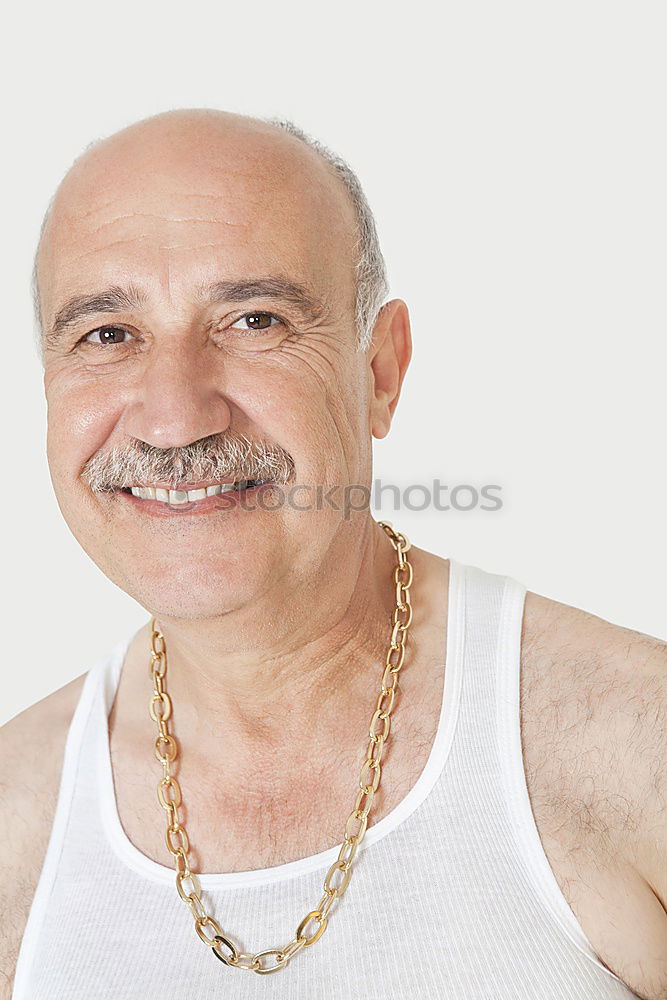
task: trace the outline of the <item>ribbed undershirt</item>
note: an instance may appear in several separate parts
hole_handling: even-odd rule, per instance
[[[444,691],[436,739],[422,774],[401,803],[375,825],[371,820],[357,855],[349,888],[333,908],[323,937],[297,954],[284,970],[265,976],[224,966],[196,936],[191,912],[176,892],[174,871],[144,856],[126,837],[118,817],[109,755],[108,722],[130,634],[88,671],[68,735],[56,813],[48,847],[20,951],[12,1000],[179,1000],[325,997],[329,1000],[432,1000],[601,1000],[636,996],[600,961],[560,889],[542,847],[530,805],[522,761],[519,719],[520,640],[525,588],[514,580],[451,560]],[[324,876],[340,850],[341,843],[328,851],[264,870],[200,875],[205,908],[247,953],[287,944],[300,921],[321,899]]]

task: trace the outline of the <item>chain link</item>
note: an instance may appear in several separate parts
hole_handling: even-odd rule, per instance
[[[165,638],[152,618],[150,672],[155,687],[149,703],[149,714],[159,727],[155,743],[155,756],[163,767],[163,776],[157,786],[158,801],[167,814],[166,844],[175,861],[177,891],[192,912],[197,935],[225,965],[265,975],[279,971],[304,947],[312,945],[325,931],[330,911],[347,889],[352,875],[352,863],[366,831],[368,818],[380,780],[382,752],[390,734],[391,716],[398,684],[398,676],[404,661],[407,632],[413,618],[409,592],[413,577],[412,567],[406,556],[411,544],[406,536],[394,530],[390,522],[380,521],[379,525],[389,537],[397,553],[397,565],[394,570],[396,602],[391,621],[392,628],[379,694],[369,727],[369,741],[367,755],[360,772],[356,801],[345,825],[343,842],[337,858],[331,866],[324,880],[324,892],[315,909],[308,913],[299,924],[293,937],[283,948],[272,948],[255,954],[242,952],[207,911],[201,898],[201,888],[198,876],[189,869],[189,839],[179,813],[182,800],[180,785],[170,770],[178,754],[176,740],[169,731],[168,722],[172,713],[172,703],[164,687],[167,663]]]

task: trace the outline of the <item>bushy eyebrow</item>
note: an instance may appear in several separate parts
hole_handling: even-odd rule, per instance
[[[223,280],[200,286],[197,290],[197,300],[202,305],[212,305],[222,302],[239,303],[258,298],[269,298],[281,301],[298,310],[307,321],[315,322],[325,310],[324,303],[303,286],[284,277],[271,276],[263,278],[253,278],[238,280]],[[116,313],[139,309],[146,304],[147,298],[136,286],[130,285],[126,288],[115,286],[93,294],[75,296],[64,303],[57,312],[51,327],[45,338],[47,344],[52,347],[58,342],[64,333],[82,319],[101,313]]]
[[[116,313],[139,308],[145,303],[145,297],[135,286],[131,285],[125,289],[119,286],[113,286],[103,291],[87,295],[80,295],[70,298],[57,312],[50,330],[47,334],[45,339],[48,346],[54,346],[65,332],[83,318],[101,313]]]
[[[220,302],[237,303],[257,298],[272,298],[281,301],[302,312],[305,317],[312,321],[316,320],[325,310],[324,303],[303,286],[284,277],[272,276],[263,278],[254,278],[238,280],[225,280],[202,286],[198,289],[200,302],[205,305],[216,304]]]

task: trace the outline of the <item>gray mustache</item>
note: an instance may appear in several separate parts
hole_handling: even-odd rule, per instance
[[[161,449],[134,438],[133,443],[115,446],[106,452],[96,454],[85,464],[82,476],[94,493],[104,493],[145,483],[158,482],[172,483],[175,489],[180,483],[214,480],[270,479],[276,483],[287,484],[294,476],[294,463],[290,455],[279,446],[252,441],[243,434],[230,433],[223,436],[211,435],[183,447]]]

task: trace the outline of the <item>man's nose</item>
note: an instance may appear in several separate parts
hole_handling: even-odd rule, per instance
[[[123,429],[126,433],[158,448],[182,447],[209,435],[223,433],[230,426],[231,410],[223,390],[224,372],[219,365],[212,365],[210,355],[196,346],[183,341],[163,345],[147,362],[140,379],[133,383],[133,394],[126,407],[122,420]]]

